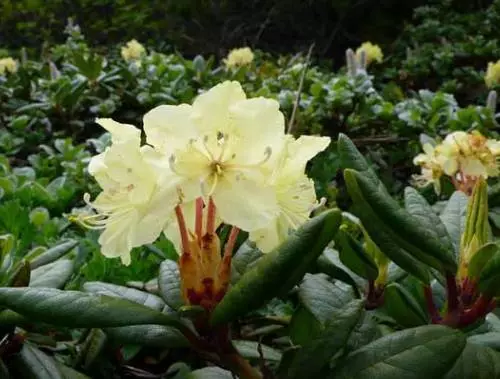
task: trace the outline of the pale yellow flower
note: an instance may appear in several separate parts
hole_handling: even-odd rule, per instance
[[[231,50],[225,60],[224,58],[224,63],[226,67],[231,68],[248,65],[252,62],[254,58],[254,54],[249,47],[240,48]]]
[[[248,231],[254,230],[268,224],[279,212],[274,189],[267,184],[267,178],[273,173],[273,164],[284,143],[284,116],[279,110],[279,104],[274,100],[262,98],[247,99],[239,82],[225,82],[212,88],[195,99],[193,105],[160,106],[147,113],[144,118],[144,126],[148,143],[153,146],[168,159],[170,168],[185,181],[179,186],[184,202],[189,202],[200,196],[213,198],[222,221]]]
[[[18,69],[18,66],[17,61],[10,57],[6,57],[8,58],[4,58],[0,59],[0,75],[2,75],[6,73],[16,73]]]
[[[486,86],[490,88],[498,84],[499,84],[500,80],[500,60],[494,63],[490,61],[488,65],[486,73],[484,78]]]
[[[374,61],[378,62],[382,62],[383,56],[383,54],[381,48],[377,45],[370,42],[364,42],[356,51],[356,55],[359,60],[361,53],[361,51],[364,51],[366,55],[366,64],[369,64]]]
[[[130,41],[126,44],[126,46],[121,47],[121,52],[122,58],[126,61],[130,61],[139,60],[142,56],[146,54],[146,51],[143,45],[138,42],[138,41],[134,39]]]
[[[177,203],[175,184],[175,179],[157,171],[153,163],[159,158],[149,146],[140,147],[140,130],[131,125],[121,124],[109,119],[98,119],[98,123],[112,134],[112,145],[102,153],[92,158],[89,167],[89,172],[97,181],[103,190],[94,201],[90,203],[90,194],[85,194],[85,201],[98,213],[92,216],[84,217],[78,220],[87,227],[104,230],[99,239],[102,254],[108,257],[120,257],[125,266],[131,263],[130,249],[155,241],[161,233],[170,213]]]
[[[313,181],[305,175],[305,168],[308,161],[328,146],[330,142],[330,137],[302,136],[296,140],[288,134],[286,144],[281,154],[281,158],[270,181],[271,186],[275,189],[280,212],[278,216],[266,227],[251,232],[249,238],[256,243],[258,248],[265,254],[285,241],[291,231],[295,230],[302,224],[307,221],[312,210],[318,204]]]

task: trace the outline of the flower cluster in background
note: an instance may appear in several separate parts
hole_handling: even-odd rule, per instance
[[[370,64],[371,62],[375,61],[379,63],[382,62],[383,58],[383,54],[381,48],[377,45],[370,42],[364,42],[356,51],[356,56],[359,60],[361,57],[362,51],[364,51],[366,59],[366,64]]]
[[[488,65],[486,73],[484,78],[486,86],[489,88],[494,87],[494,86],[499,84],[500,80],[500,60],[494,63],[492,62],[488,63]]]
[[[234,68],[242,66],[248,65],[252,62],[254,58],[254,54],[249,47],[242,47],[244,48],[239,48],[231,50],[228,55],[224,60],[226,67],[230,68]]]
[[[155,241],[163,231],[180,251],[182,237],[177,224],[174,210],[179,204],[189,218],[185,220],[189,231],[195,230],[194,210],[197,199],[202,198],[205,205],[213,202],[218,214],[218,223],[223,222],[245,231],[263,252],[267,252],[286,239],[289,233],[306,221],[317,203],[313,181],[306,176],[305,169],[308,161],[330,144],[330,137],[301,136],[297,139],[285,133],[285,122],[277,101],[261,97],[247,99],[239,83],[227,81],[198,96],[192,105],[161,105],[148,112],[143,119],[148,145],[141,146],[140,130],[131,125],[121,124],[109,119],[97,119],[98,123],[112,134],[112,145],[91,160],[89,170],[103,190],[92,203],[87,195],[86,202],[98,212],[94,215],[80,218],[81,223],[89,227],[104,230],[99,239],[104,256],[120,257],[125,264],[130,264],[130,249]]]
[[[122,58],[126,61],[132,61],[140,59],[142,56],[146,54],[146,50],[143,45],[138,42],[138,41],[134,39],[130,41],[127,44],[121,48],[121,54]]]
[[[17,61],[16,61],[11,57],[8,57],[0,59],[0,75],[2,75],[6,73],[13,73],[17,72],[18,66]]]
[[[500,141],[492,139],[488,139],[476,131],[469,133],[458,131],[447,135],[443,142],[434,146],[427,142],[423,147],[424,153],[419,155],[414,158],[414,164],[420,166],[422,170],[421,174],[415,177],[417,183],[424,185],[432,182],[437,193],[440,193],[441,177],[444,175],[449,176],[457,189],[462,190],[467,193],[471,190],[476,180],[480,177],[485,178],[499,176],[499,170],[497,160],[500,155]]]

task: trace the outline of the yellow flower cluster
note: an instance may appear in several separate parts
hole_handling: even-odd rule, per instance
[[[199,95],[192,104],[161,105],[149,111],[143,118],[147,144],[141,146],[141,130],[131,125],[118,123],[110,119],[97,119],[98,123],[111,133],[112,145],[91,160],[88,168],[103,190],[92,203],[87,193],[85,200],[96,211],[95,215],[82,217],[78,220],[89,228],[104,230],[99,239],[102,253],[108,257],[121,257],[124,264],[130,264],[130,249],[155,241],[162,232],[179,248],[189,245],[188,235],[202,236],[201,221],[195,222],[193,209],[208,203],[210,226],[206,228],[213,232],[221,221],[249,233],[249,238],[264,252],[270,251],[286,239],[290,231],[295,230],[308,219],[311,211],[318,205],[313,181],[305,175],[306,163],[330,144],[330,137],[302,136],[296,138],[285,133],[285,120],[277,101],[260,97],[248,99],[239,82],[226,81]],[[181,230],[178,213],[181,208],[185,217],[186,230]],[[192,254],[198,247],[191,246]],[[218,219],[213,215],[216,208]]]
[[[487,71],[485,76],[484,79],[487,87],[490,88],[500,83],[500,60],[496,62],[495,63],[491,62],[488,63]]]
[[[382,62],[383,56],[383,54],[381,48],[377,45],[370,42],[364,42],[356,51],[356,55],[359,61],[361,54],[361,52],[364,51],[366,55],[366,63],[367,65],[374,61],[378,62]]]
[[[146,52],[146,51],[143,45],[138,42],[138,41],[134,39],[130,41],[127,44],[121,48],[121,52],[122,58],[126,61],[131,61],[140,59]]]
[[[243,66],[250,64],[254,60],[254,55],[252,51],[249,47],[243,47],[245,48],[232,49],[224,61],[226,67],[231,68]]]
[[[13,73],[17,72],[18,66],[16,61],[12,58],[11,57],[7,57],[7,58],[0,59],[0,75],[2,75],[6,73],[6,72]]]
[[[424,144],[423,149],[425,153],[417,155],[414,159],[414,164],[422,167],[421,175],[416,176],[417,183],[423,184],[432,183],[437,193],[440,193],[440,179],[442,175],[446,175],[450,177],[456,188],[465,192],[469,192],[476,180],[480,177],[485,178],[498,176],[500,173],[497,162],[498,156],[500,156],[500,141],[486,138],[478,132],[467,133],[462,131],[458,131],[447,135],[443,142],[435,146],[428,144]]]

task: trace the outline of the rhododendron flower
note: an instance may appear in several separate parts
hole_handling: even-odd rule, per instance
[[[238,82],[225,82],[200,95],[192,105],[170,106],[159,106],[144,116],[144,125],[148,143],[167,156],[171,170],[185,181],[180,186],[186,203],[200,196],[212,197],[221,218],[225,223],[237,226],[249,232],[267,224],[276,217],[279,212],[274,189],[268,184],[268,178],[273,172],[274,155],[281,150],[284,142],[284,118],[276,101],[262,98],[247,99]]]
[[[486,86],[489,88],[499,84],[500,80],[500,60],[496,62],[495,63],[491,62],[488,63],[487,70],[484,78]]]
[[[17,61],[10,57],[6,57],[8,58],[4,58],[0,59],[0,75],[4,75],[7,71],[9,73],[13,73],[17,72],[18,66]]]
[[[248,65],[253,61],[254,57],[252,50],[248,47],[243,47],[245,48],[240,48],[231,50],[227,57],[223,61],[227,68],[231,68]]]
[[[156,158],[154,151],[148,146],[140,147],[140,130],[131,125],[121,124],[109,119],[99,119],[98,123],[112,134],[112,145],[102,153],[92,158],[89,167],[89,172],[97,181],[103,190],[94,201],[90,203],[90,194],[85,194],[85,201],[96,210],[97,214],[85,217],[80,217],[79,221],[89,228],[104,229],[99,239],[102,249],[102,253],[107,257],[120,257],[123,263],[127,265],[131,262],[130,253],[131,249],[152,242],[158,238],[164,227],[169,213],[175,206],[177,202],[174,189],[171,184],[172,177],[168,178],[155,170],[155,166],[150,162]]]
[[[146,52],[146,50],[143,45],[138,42],[138,41],[134,39],[130,41],[127,44],[121,48],[121,54],[122,58],[126,61],[131,61],[140,59]]]
[[[497,162],[498,157],[500,154],[500,141],[493,140],[489,140],[483,136],[478,132],[467,133],[462,131],[458,131],[447,135],[443,142],[435,147],[433,147],[427,144],[423,146],[425,154],[419,154],[414,160],[414,164],[418,165],[422,167],[422,174],[416,177],[418,184],[425,184],[431,182],[435,185],[436,191],[439,194],[439,184],[440,178],[443,174],[449,176],[457,189],[462,190],[467,193],[471,190],[475,182],[479,178],[486,178],[499,175],[500,173]]]
[[[378,62],[382,62],[383,56],[383,54],[381,48],[377,45],[370,42],[364,42],[356,51],[356,55],[358,59],[360,59],[361,53],[363,50],[365,52],[366,58],[366,64],[369,64],[374,61]]]
[[[291,136],[287,136],[287,140],[279,161],[270,180],[270,185],[275,189],[280,212],[272,222],[265,228],[259,229],[250,233],[250,239],[256,243],[258,248],[265,253],[282,243],[288,236],[291,231],[295,230],[308,219],[313,208],[318,205],[313,181],[305,175],[305,168],[308,161],[328,146],[330,142],[329,137],[302,136],[296,140]]]

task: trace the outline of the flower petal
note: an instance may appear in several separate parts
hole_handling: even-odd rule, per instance
[[[144,129],[147,137],[147,142],[161,152],[169,156],[177,149],[183,147],[189,140],[197,137],[197,127],[191,118],[193,111],[192,106],[187,104],[182,104],[177,106],[169,105],[162,105],[155,108],[146,113],[143,118]]]
[[[123,124],[115,121],[109,118],[99,118],[94,121],[102,126],[106,130],[111,133],[112,141],[113,144],[120,143],[131,142],[140,145],[140,139],[141,131],[133,125],[127,124]]]
[[[222,221],[228,224],[236,226],[245,231],[250,231],[262,228],[268,225],[279,214],[279,210],[275,193],[272,187],[264,187],[255,182],[239,176],[230,174],[223,177],[218,184],[216,189],[212,196]]]

